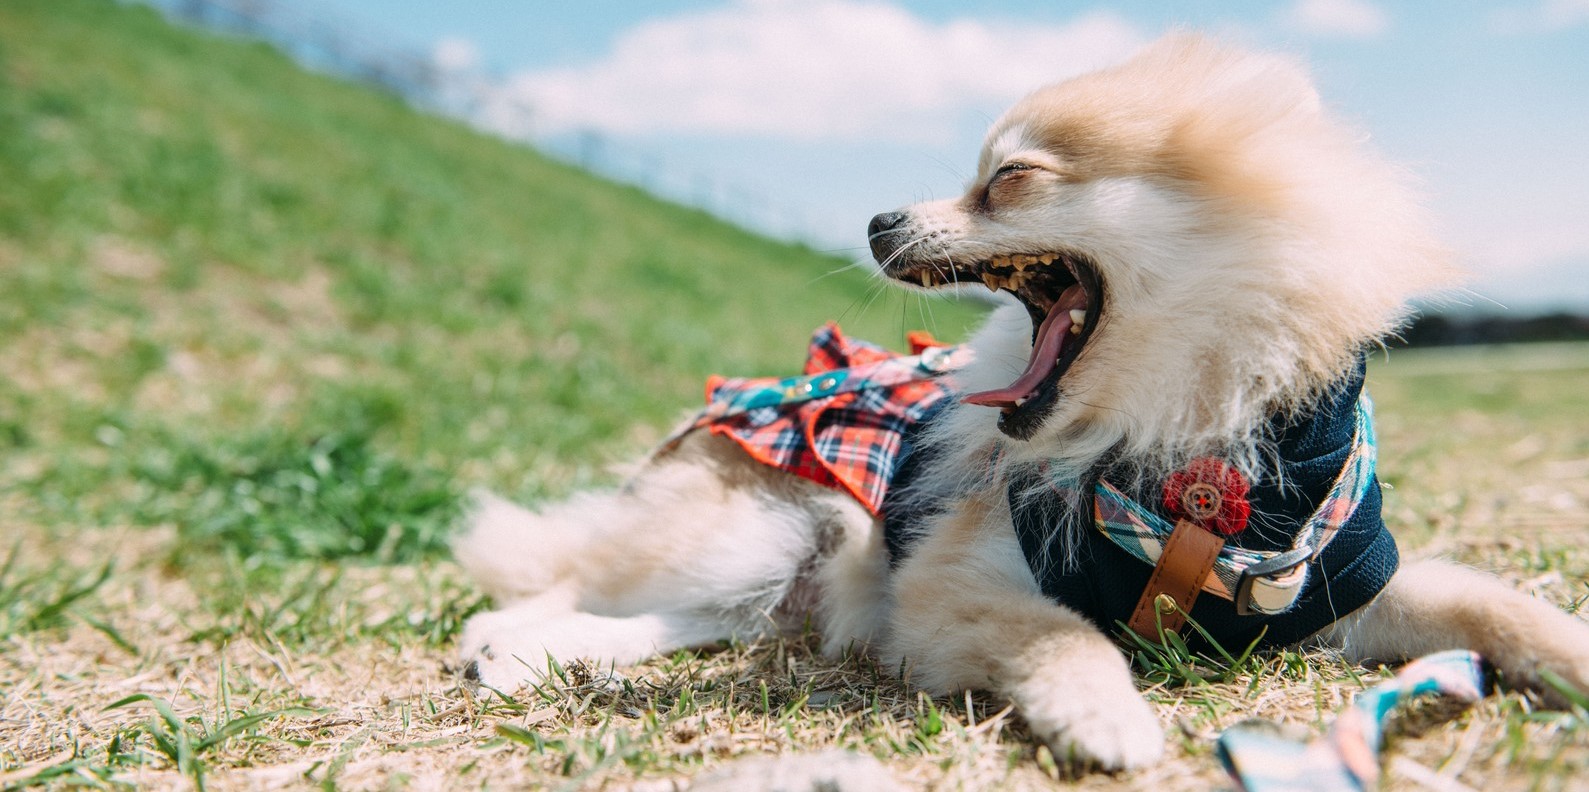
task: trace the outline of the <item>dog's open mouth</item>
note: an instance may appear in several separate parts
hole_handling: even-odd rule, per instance
[[[1033,322],[1032,355],[1020,376],[1007,387],[965,395],[964,402],[1000,408],[999,430],[1020,440],[1031,438],[1056,402],[1062,379],[1100,323],[1103,304],[1102,282],[1094,266],[1083,258],[1065,253],[1002,255],[968,265],[943,266],[930,264],[894,274],[894,278],[928,287],[979,281],[993,291],[1003,290],[1015,296],[1025,306]]]

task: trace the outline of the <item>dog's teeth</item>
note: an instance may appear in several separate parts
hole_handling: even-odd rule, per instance
[[[999,278],[993,274],[985,271],[981,276],[984,283],[990,291],[997,292],[1000,286]]]
[[[1038,261],[1042,264],[1050,264],[1058,257],[1054,254],[1044,254],[1038,257]]]
[[[993,257],[990,261],[990,266],[1003,267],[1009,266],[1011,262],[1010,257],[1001,255]]]
[[[1032,262],[1032,257],[1022,254],[1017,254],[1010,257],[1011,264],[1017,271],[1024,271]]]
[[[1087,320],[1087,312],[1083,309],[1071,309],[1069,315],[1073,323],[1073,327],[1084,327]]]
[[[919,278],[922,286],[927,287],[931,286],[931,282],[932,280],[930,272],[924,270],[920,274]]]

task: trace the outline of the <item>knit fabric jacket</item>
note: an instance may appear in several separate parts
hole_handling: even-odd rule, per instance
[[[1238,652],[1256,641],[1259,646],[1283,646],[1298,642],[1368,603],[1386,584],[1398,566],[1398,550],[1382,519],[1378,480],[1372,481],[1354,513],[1323,552],[1310,563],[1309,576],[1293,608],[1276,615],[1238,615],[1232,602],[1206,593],[1198,598],[1189,615],[1223,647]],[[1016,497],[1040,482],[1016,480],[1008,486],[1014,531],[1040,589],[1053,600],[1077,611],[1105,631],[1116,632],[1128,620],[1154,568],[1132,556],[1091,526],[1093,510],[1090,497],[1074,508],[1056,494],[1048,500]],[[1299,530],[1329,492],[1351,451],[1355,428],[1355,406],[1362,392],[1365,366],[1360,360],[1352,377],[1326,395],[1312,411],[1292,419],[1274,418],[1265,430],[1274,447],[1274,466],[1253,482],[1247,497],[1253,511],[1246,530],[1227,540],[1234,546],[1267,551],[1289,550]],[[912,504],[895,496],[884,503],[885,538],[895,564],[909,552],[914,526],[931,515],[912,510]],[[931,462],[930,453],[918,453],[917,442],[925,421],[906,435],[906,453],[889,489],[897,496],[914,473]],[[1126,494],[1172,523],[1175,519],[1163,510],[1159,483],[1150,483]],[[1187,629],[1183,635],[1194,648],[1209,648],[1196,630]],[[1113,482],[1106,468],[1093,474]],[[1063,543],[1079,543],[1072,553]]]

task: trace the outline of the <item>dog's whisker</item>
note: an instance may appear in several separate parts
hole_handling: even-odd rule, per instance
[[[933,262],[931,266],[934,271],[937,272],[941,279],[948,280],[955,278],[954,272],[952,268],[946,273],[944,269]],[[956,285],[958,285],[956,280]]]
[[[879,269],[885,269],[912,247],[925,241],[931,237],[925,234],[908,241],[895,250],[883,261],[879,263]]]
[[[858,317],[867,313],[877,301],[880,298],[886,293],[887,289],[877,289],[872,291],[869,297],[856,314]]]
[[[918,314],[921,318],[924,326],[930,332],[936,332],[936,324],[935,319],[932,315],[932,310],[931,301],[924,295],[918,295],[917,304],[918,310]]]
[[[955,272],[952,261],[949,257],[944,256],[946,268],[941,267],[935,262],[929,262],[929,264],[936,273],[940,276],[940,280],[946,280],[951,281],[958,286],[957,274]]]
[[[886,284],[878,282],[872,282],[863,293],[858,296],[839,314],[838,321],[842,322],[848,319],[853,311],[857,317],[864,313],[871,301],[879,293],[886,288]],[[857,306],[862,306],[858,312]]]
[[[853,270],[867,268],[868,262],[857,260],[834,269],[807,281],[806,285],[811,285],[827,278]]]
[[[893,291],[892,287],[885,281],[874,281],[863,295],[857,297],[840,317],[841,322],[854,310],[857,317],[864,315],[879,298]],[[857,312],[856,305],[865,300]]]
[[[953,163],[939,156],[930,156],[929,159],[939,166],[955,179],[962,183],[968,183],[969,179],[961,168]],[[928,195],[931,196],[932,190],[930,185],[927,190]]]

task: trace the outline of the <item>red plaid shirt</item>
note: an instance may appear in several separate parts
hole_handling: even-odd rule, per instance
[[[707,426],[712,433],[733,439],[758,461],[849,493],[874,515],[878,515],[900,454],[902,434],[952,391],[938,379],[923,379],[892,386],[873,387],[797,403],[755,409],[722,418],[704,418],[696,426]],[[836,324],[830,323],[814,332],[803,373],[811,375],[872,363],[899,355],[870,343],[845,338]],[[709,404],[726,399],[743,390],[765,387],[776,378],[731,379],[714,376],[707,381],[706,396]],[[909,334],[913,354],[941,344],[923,332]]]

